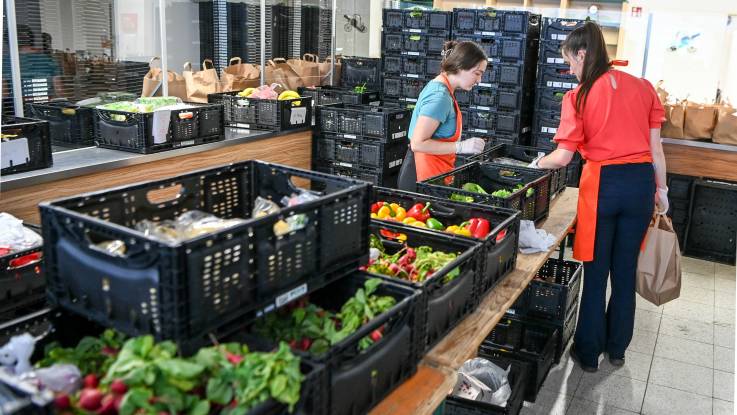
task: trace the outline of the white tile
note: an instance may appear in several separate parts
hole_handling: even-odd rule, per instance
[[[712,398],[649,383],[647,389],[642,410],[642,415],[661,415],[665,414],[672,415],[700,415],[712,413]]]
[[[636,309],[639,310],[652,311],[650,312],[662,313],[664,306],[657,306],[651,303],[647,300],[636,294]]]
[[[551,368],[542,386],[542,389],[554,393],[558,393],[573,396],[583,373],[583,371],[570,357],[569,353],[566,350],[561,357],[561,362]]]
[[[654,357],[650,375],[648,382],[655,384],[711,397],[713,386],[713,369],[690,364],[664,358]]]
[[[716,370],[714,372],[714,388],[713,397],[719,399],[732,402],[734,401],[734,373],[724,372]]]
[[[682,290],[687,287],[693,287],[705,289],[714,290],[715,284],[715,277],[709,275],[697,274],[682,272]]]
[[[714,324],[714,344],[717,346],[725,347],[733,349],[735,348],[735,327],[727,325],[719,324]]]
[[[716,307],[720,307],[724,308],[735,309],[735,300],[736,296],[734,291],[724,291],[720,290],[714,292],[715,296],[714,303]]]
[[[676,299],[670,302],[669,302],[664,305],[663,314],[670,316],[686,319],[710,323],[713,321],[714,311],[714,306],[712,305],[701,304],[681,299]]]
[[[713,415],[734,415],[734,403],[717,399],[712,399],[713,409]]]
[[[715,324],[724,324],[734,326],[735,324],[735,309],[731,309],[722,307],[715,307],[714,312],[714,318],[713,320]]]
[[[730,279],[734,280],[737,279],[737,272],[735,266],[728,265],[719,263],[715,263],[715,277],[723,279]]]
[[[713,305],[714,303],[715,291],[707,289],[688,286],[684,287],[682,286],[679,299],[693,302],[702,304]]]
[[[619,367],[611,365],[608,358],[602,360],[599,364],[599,370],[603,372],[617,374],[615,375],[631,378],[636,380],[647,381],[649,374],[653,355],[640,353],[630,350],[625,351],[625,364]]]
[[[714,369],[717,370],[734,373],[735,367],[735,350],[719,346],[714,346]]]
[[[595,373],[584,373],[578,388],[577,388],[575,396],[583,399],[608,406],[612,406],[634,412],[639,412],[644,396],[646,387],[646,383],[641,381],[605,372],[597,372]]]
[[[627,350],[629,350],[641,353],[652,355],[654,350],[657,337],[657,332],[646,331],[642,330],[635,329],[633,332],[633,336],[629,346]]]
[[[525,401],[522,410],[520,411],[520,415],[564,415],[572,397],[562,394],[555,393],[544,390],[539,390],[535,403],[527,402]]]
[[[715,263],[713,262],[703,260],[684,256],[682,258],[681,265],[682,271],[692,273],[702,274],[711,276],[715,275]]]
[[[642,310],[635,310],[635,319],[634,328],[637,329],[647,331],[657,332],[659,328],[662,315],[661,313],[657,312]]]
[[[715,291],[719,291],[730,292],[734,293],[737,285],[737,282],[733,279],[715,278],[714,283]]]
[[[591,402],[580,398],[574,398],[567,410],[566,415],[633,415],[638,413],[629,411],[602,403]]]
[[[660,327],[659,334],[663,334],[667,335],[709,344],[713,344],[713,324],[678,318],[668,316],[664,316],[661,322]]]
[[[684,339],[663,334],[659,334],[656,345],[654,355],[659,357],[710,368],[713,368],[713,345]]]

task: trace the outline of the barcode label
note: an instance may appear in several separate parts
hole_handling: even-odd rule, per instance
[[[420,76],[421,75],[413,74],[406,74],[406,77],[411,78],[419,78]]]
[[[389,162],[389,166],[391,168],[395,168],[393,167],[399,166],[403,163],[403,159],[400,159]]]
[[[392,138],[394,139],[401,138],[405,137],[407,133],[406,131],[402,131],[400,132],[399,132],[392,134]]]
[[[489,111],[491,110],[491,108],[486,106],[476,106],[476,109],[480,110]]]
[[[419,29],[408,29],[408,32],[415,33],[421,33],[423,32]]]
[[[307,284],[305,283],[293,289],[288,292],[277,297],[275,303],[276,307],[280,307],[285,304],[290,302],[295,299],[307,293]]]
[[[481,87],[490,87],[493,85],[489,83],[479,83],[478,86]]]
[[[352,168],[353,166],[352,164],[343,162],[338,162],[337,165],[344,167]]]
[[[348,134],[343,134],[343,137],[346,138],[356,139],[357,137],[356,135]]]
[[[561,88],[563,87],[563,83],[561,82],[555,82],[551,83],[553,84],[552,86],[557,88]]]
[[[407,55],[418,56],[420,56],[420,52],[413,52],[409,51],[411,52],[406,52]]]
[[[498,34],[495,32],[480,32],[481,35],[486,36],[494,36]]]

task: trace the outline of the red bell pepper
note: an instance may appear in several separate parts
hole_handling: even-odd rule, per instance
[[[371,205],[371,213],[377,213],[378,211],[385,203],[384,201],[377,201]]]
[[[474,238],[480,239],[484,239],[489,233],[490,229],[490,225],[488,220],[481,218],[471,218],[470,223],[469,230]]]
[[[412,206],[412,207],[407,213],[406,217],[412,217],[418,221],[422,222],[426,222],[431,216],[430,211],[429,213],[430,203],[428,202],[423,205],[422,203],[418,203]]]

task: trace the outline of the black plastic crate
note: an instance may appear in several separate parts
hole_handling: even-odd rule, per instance
[[[518,135],[525,132],[525,126],[523,126],[522,111],[496,111],[478,110],[469,112],[469,132],[474,133],[478,133],[484,135],[494,135],[498,134],[505,135]]]
[[[557,144],[554,141],[554,134],[539,133],[535,133],[532,137],[532,145],[539,148],[544,149],[547,151],[551,151],[557,148]]]
[[[425,73],[427,77],[433,77],[437,75],[441,72],[442,58],[430,57],[425,57]]]
[[[690,201],[693,189],[693,185],[696,179],[694,177],[672,174],[668,174],[667,177],[668,194],[671,204],[673,200],[685,200]]]
[[[54,101],[43,103],[32,103],[28,105],[33,118],[49,121],[49,132],[53,144],[77,144],[90,145],[94,144],[94,109],[79,106],[65,100],[63,101]]]
[[[376,169],[384,175],[390,175],[400,169],[408,148],[408,141],[389,143],[384,143],[371,140],[346,139],[339,136],[326,133],[318,136],[313,136],[316,146],[316,157],[323,160],[336,162],[345,167],[354,167],[354,165]]]
[[[19,317],[24,314],[42,308],[45,303],[45,283],[42,245],[35,247],[0,256],[0,297],[4,300],[0,304],[0,322]],[[40,234],[40,228],[32,225],[23,225]]]
[[[382,51],[389,53],[399,53],[403,51],[404,47],[404,33],[400,33],[382,32]]]
[[[576,152],[571,162],[568,166],[568,181],[567,185],[570,187],[578,187],[583,168],[585,162],[578,152]]]
[[[383,80],[383,96],[387,97],[398,98],[402,96],[402,79],[398,77],[393,78],[391,77],[385,77]]]
[[[673,224],[687,224],[689,215],[690,207],[690,201],[684,200],[669,200],[669,210],[668,214],[672,219]]]
[[[0,154],[2,158],[2,166],[0,170],[0,175],[5,175],[47,168],[52,166],[51,140],[49,130],[49,123],[45,121],[26,118],[4,116],[2,120],[2,138],[0,138]]]
[[[490,224],[490,232],[482,241],[480,261],[480,267],[482,271],[476,285],[478,294],[482,296],[493,287],[515,267],[517,254],[520,213],[512,210],[476,204],[461,203],[421,194],[380,187],[374,188],[372,202],[383,201],[390,203],[396,203],[408,210],[417,203],[430,204],[429,210],[433,218],[437,219],[446,226],[460,224],[473,218],[480,218],[488,220]],[[446,235],[445,231],[437,231]],[[479,241],[475,237],[470,240]]]
[[[544,64],[538,66],[537,83],[538,81],[538,90],[542,87],[562,89],[569,90],[577,87],[579,82],[575,75],[571,73],[568,65],[552,65]]]
[[[355,332],[330,348],[328,352],[318,355],[297,351],[305,360],[324,365],[327,377],[329,404],[328,414],[363,414],[367,412],[415,372],[423,351],[425,312],[420,294],[417,290],[383,279],[381,284],[373,294],[381,296],[390,296],[396,299],[396,305],[386,312],[365,323]],[[309,295],[309,302],[329,311],[338,312],[345,302],[364,286],[364,282],[373,276],[367,273],[357,271]],[[363,351],[358,348],[360,340],[383,327],[382,339]]]
[[[533,77],[534,73],[530,66],[521,62],[501,62],[489,65],[481,80],[481,84],[496,85],[515,87],[526,87],[526,81]]]
[[[560,122],[560,113],[552,111],[536,111],[534,117],[533,134],[549,134],[554,136],[557,132]]]
[[[559,42],[541,41],[539,47],[539,55],[538,59],[540,64],[546,64],[565,65],[566,63],[562,55]]]
[[[382,16],[382,25],[384,29],[388,29],[393,30],[400,31],[404,28],[404,23],[403,10],[397,9],[383,9]]]
[[[474,31],[476,27],[476,9],[471,9],[453,8],[453,31],[460,33],[470,33]]]
[[[560,42],[564,41],[570,32],[584,24],[584,20],[544,17],[541,22],[541,26],[540,39],[544,41],[553,41]]]
[[[507,164],[507,163],[525,167],[537,157],[540,152],[548,154],[552,151],[546,148],[530,147],[512,143],[519,140],[515,137],[510,139],[510,142],[504,143],[500,142],[498,138],[488,147],[481,153],[468,158],[468,162],[477,161],[484,161]],[[565,190],[567,182],[567,167],[565,167],[551,171],[551,195],[555,195]],[[513,163],[517,161],[520,163]]]
[[[356,104],[367,105],[371,104],[376,105],[380,100],[380,91],[369,90],[362,92],[356,92],[353,88],[349,88],[326,86],[317,86],[315,87],[301,87],[297,90],[300,96],[308,96],[312,98],[313,106],[322,105],[328,105],[337,103]]]
[[[428,82],[422,79],[410,78],[402,78],[402,97],[410,99],[414,99],[416,100],[419,96],[422,90]]]
[[[346,88],[353,88],[357,86],[364,86],[371,90],[379,90],[381,87],[381,79],[382,75],[381,70],[382,63],[380,58],[343,57],[342,60],[342,65],[340,81],[340,85]]]
[[[383,58],[383,70],[384,74],[391,74],[397,76],[401,74],[403,70],[402,65],[403,56],[399,55],[385,55]]]
[[[536,90],[536,100],[535,109],[538,111],[544,111],[560,113],[561,112],[563,99],[568,90],[560,88],[555,88],[541,87]]]
[[[734,265],[737,246],[737,184],[707,180],[697,180],[694,184],[692,199],[691,217],[689,222],[684,250],[686,255],[712,260]]]
[[[385,99],[381,101],[380,106],[384,107],[395,108],[400,108],[404,109],[413,110],[416,105],[414,102],[401,100],[397,99]]]
[[[488,360],[505,370],[511,366],[508,376],[508,382],[511,389],[511,394],[506,402],[505,406],[499,406],[449,395],[446,399],[443,414],[446,415],[478,415],[491,414],[514,415],[519,414],[523,405],[525,389],[528,381],[527,367],[519,362],[501,359],[484,355],[482,352],[477,356]]]
[[[534,402],[545,379],[555,360],[556,344],[560,342],[561,333],[557,328],[527,320],[516,319],[506,315],[497,324],[479,348],[479,355],[519,361],[529,363],[528,373],[528,382],[525,389],[525,401]]]
[[[40,204],[49,302],[131,335],[150,333],[156,338],[176,340],[185,350],[192,349],[194,338],[232,320],[241,320],[254,313],[280,305],[295,294],[313,290],[354,268],[368,250],[367,232],[369,188],[366,184],[299,169],[257,161],[246,161],[221,167],[187,173],[176,177],[90,193]],[[195,208],[225,218],[246,218],[246,223],[177,243],[165,243],[132,228],[143,219],[165,220]],[[281,198],[301,191],[291,182],[294,177],[328,189],[319,198],[264,217],[250,218],[257,196],[280,202]],[[273,228],[276,223],[295,215],[305,215],[305,227],[283,235],[276,235]],[[122,256],[97,248],[98,242],[122,240],[128,249]]]
[[[189,146],[224,140],[224,127],[223,106],[219,104],[192,104],[191,108],[171,110],[170,120],[168,130],[164,137],[157,137],[154,132],[154,113],[134,113],[121,111],[96,108],[95,125],[96,145],[100,147],[139,153],[151,153]]]
[[[515,303],[507,312],[519,317],[524,317],[528,316],[548,320],[555,323],[563,323],[573,307],[577,304],[582,277],[582,264],[578,262],[559,260],[550,257],[538,271],[523,293],[519,296]]]
[[[358,136],[383,142],[391,142],[399,140],[406,140],[411,116],[411,111],[399,108],[368,106],[346,105],[335,104],[337,105],[317,107],[316,127],[318,131],[339,134],[346,138],[357,138]]]
[[[402,60],[401,73],[405,76],[409,75],[413,75],[424,76],[426,68],[425,57],[409,56],[402,56]]]
[[[456,100],[459,105],[464,106],[470,105],[471,101],[471,91],[467,91],[459,88],[453,92]]]
[[[394,172],[387,175],[375,168],[351,164],[349,165],[339,162],[332,162],[321,160],[316,160],[314,169],[318,171],[337,176],[363,181],[376,186],[393,187],[397,187],[399,171]]]
[[[522,108],[523,98],[523,89],[519,88],[493,88],[477,86],[471,90],[471,96],[470,105],[480,107],[484,107],[478,109],[487,110],[491,109],[512,110],[516,110]]]
[[[426,336],[425,347],[423,353],[431,348],[439,341],[460,321],[468,314],[473,311],[478,303],[478,294],[475,290],[478,275],[483,272],[480,268],[481,246],[477,241],[429,231],[415,227],[392,223],[372,221],[370,227],[372,233],[380,238],[387,252],[396,252],[405,245],[395,240],[384,238],[384,232],[406,234],[406,242],[410,247],[429,246],[435,251],[459,253],[458,257],[423,282],[412,282],[378,274],[383,278],[422,291],[421,302],[426,314],[425,332]],[[452,280],[446,283],[444,279],[447,274],[460,266],[460,274]]]
[[[391,10],[392,14],[387,16],[389,11],[385,10],[384,16],[390,18],[389,27],[385,22],[384,28],[397,29],[407,32],[444,32],[449,33],[451,29],[451,23],[452,17],[451,12],[435,10],[410,9],[408,10],[401,10],[402,18],[402,25],[396,25],[396,16],[393,12],[398,12],[398,10]]]
[[[313,106],[311,96],[301,96],[300,98],[280,100],[258,99],[251,99],[239,96],[237,91],[207,95],[209,100],[221,100],[224,106],[225,122],[228,126],[260,130],[283,131],[309,127],[311,123]]]
[[[445,11],[433,10],[431,11],[424,11],[428,16],[428,30],[433,31],[444,31],[450,33],[452,26],[452,11]]]
[[[429,16],[425,11],[418,9],[412,10],[403,10],[403,29],[427,30],[429,22]]]
[[[486,54],[488,58],[494,62],[505,61],[523,61],[527,59],[531,53],[535,52],[534,43],[525,38],[512,37],[508,36],[503,36],[485,37],[473,35],[463,35],[461,36],[456,36],[456,40],[461,41],[472,41],[478,44]]]
[[[491,9],[478,9],[476,15],[476,25],[475,30],[483,34],[497,34],[502,33],[505,35],[521,35],[531,33],[539,33],[539,25],[540,15],[524,11],[499,10]]]
[[[472,162],[472,163],[417,183],[418,192],[444,198],[449,198],[454,194],[473,198],[473,202],[487,205],[504,207],[522,211],[521,219],[539,221],[548,216],[550,200],[550,173],[537,169],[532,169],[485,162]],[[486,195],[469,192],[461,188],[464,184],[470,182],[478,184],[489,194]],[[501,189],[505,189],[512,192],[509,197],[503,198],[492,196],[491,193]],[[519,185],[523,186],[518,190],[512,190]]]

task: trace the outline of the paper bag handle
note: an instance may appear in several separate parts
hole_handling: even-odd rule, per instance
[[[269,62],[278,63],[287,63],[287,60],[284,58],[274,58]]]
[[[213,69],[214,67],[214,65],[211,59],[204,59],[202,63],[202,68],[203,70],[208,69]],[[211,68],[207,68],[206,64],[207,64],[208,62]]]
[[[191,72],[192,69],[191,62],[188,61],[183,64],[183,71],[187,71]]]
[[[314,62],[318,61],[318,57],[316,55],[308,53],[304,53],[306,54],[303,54],[302,59],[306,61]]]
[[[152,68],[155,61],[159,61],[161,59],[157,56],[155,56],[151,58],[149,62],[149,67]]]
[[[231,57],[229,61],[229,65],[233,65],[234,60],[236,62],[238,63],[236,64],[241,64],[241,62],[242,62],[240,57]]]

